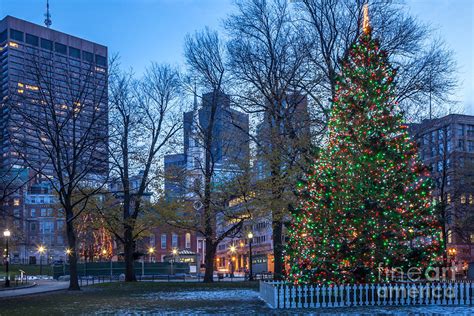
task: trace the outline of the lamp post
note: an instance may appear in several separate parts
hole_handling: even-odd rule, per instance
[[[149,261],[151,264],[152,260],[152,256],[154,253],[154,249],[153,247],[149,247],[148,251],[149,257]]]
[[[253,276],[252,259],[252,249],[253,233],[251,232],[249,232],[247,236],[249,240],[249,281],[253,281]]]
[[[178,251],[175,247],[172,251],[171,269],[171,274],[174,275],[173,262],[174,264],[175,257],[178,253]]]
[[[38,251],[40,254],[40,275],[42,275],[42,262],[43,254],[45,251],[46,250],[44,246],[39,246]]]
[[[234,265],[235,257],[234,255],[236,251],[236,249],[235,245],[231,245],[229,249],[231,254],[230,261],[230,277],[233,278],[234,274]]]
[[[5,279],[5,287],[9,287],[10,286],[9,269],[9,238],[11,235],[10,231],[7,228],[3,233],[4,236],[6,240],[6,252],[5,271],[6,274]]]

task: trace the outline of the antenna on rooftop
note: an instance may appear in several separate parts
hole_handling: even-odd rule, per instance
[[[45,24],[48,29],[52,24],[51,17],[51,15],[49,11],[49,0],[47,0],[46,9],[44,24]]]

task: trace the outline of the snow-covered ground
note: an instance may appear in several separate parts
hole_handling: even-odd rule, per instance
[[[193,315],[200,314],[239,315],[336,315],[342,316],[367,315],[388,315],[392,316],[417,315],[429,316],[447,315],[474,316],[474,306],[455,307],[443,306],[397,307],[392,306],[345,308],[330,308],[307,310],[272,310],[260,299],[257,291],[246,289],[229,289],[223,290],[203,289],[193,291],[184,290],[170,292],[160,291],[143,294],[131,294],[130,299],[134,302],[128,308],[109,306],[104,306],[95,313],[99,315],[107,314],[122,315],[162,314]]]
[[[217,291],[213,290],[205,291],[200,290],[200,291],[165,292],[159,292],[146,294],[141,296],[143,298],[152,300],[155,299],[165,300],[206,301],[236,301],[240,302],[253,301],[258,300],[258,292],[251,290],[227,290]]]

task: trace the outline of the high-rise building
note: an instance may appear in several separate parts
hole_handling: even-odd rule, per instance
[[[165,197],[169,200],[183,198],[192,201],[195,197],[193,185],[196,181],[201,183],[204,179],[205,153],[206,148],[204,135],[211,122],[213,92],[202,95],[201,107],[195,98],[192,111],[183,113],[184,125],[184,152],[179,154],[166,155],[164,159],[165,175]],[[211,181],[215,184],[221,181],[228,180],[249,166],[250,153],[249,144],[249,119],[248,115],[231,108],[229,96],[223,93],[217,93],[217,104],[212,125],[211,163],[213,167],[213,177]],[[196,254],[200,264],[204,263],[205,255],[205,246],[204,239],[196,233],[183,230],[172,229],[165,227],[159,227],[154,234],[156,239],[161,239],[161,255],[168,253],[174,248],[167,243],[167,238],[171,236],[180,250],[181,244],[177,241],[185,241],[192,237],[192,243],[185,242],[186,245],[192,245],[191,249],[185,248]],[[196,206],[191,202],[189,205]]]
[[[230,97],[222,92],[217,95],[217,103],[213,125],[212,134],[211,156],[215,165],[223,167],[232,165],[241,168],[243,164],[248,164],[249,158],[249,119],[248,115],[231,108],[230,103]],[[187,161],[189,167],[204,162],[194,161],[194,157],[190,157],[189,152],[192,147],[203,147],[203,136],[196,137],[193,133],[193,124],[199,125],[200,135],[206,130],[211,122],[211,109],[213,92],[202,95],[202,105],[199,110],[195,102],[195,110],[184,113],[184,151]]]
[[[418,144],[420,157],[429,168],[435,184],[434,197],[437,204],[445,218],[448,253],[451,258],[460,263],[474,261],[474,116],[451,114],[441,118],[429,120],[425,120],[418,124],[412,124],[410,128],[411,134]]]
[[[28,130],[28,125],[24,123],[25,128],[19,128],[17,111],[30,113],[40,121],[46,117],[39,113],[47,101],[57,107],[56,115],[63,115],[67,111],[79,111],[83,108],[100,114],[79,116],[74,133],[83,133],[89,117],[102,117],[94,127],[94,134],[106,136],[108,132],[107,101],[107,47],[99,44],[6,15],[0,22],[0,148],[1,152],[0,164],[3,169],[18,168],[41,167],[44,174],[54,178],[55,172],[52,164],[48,162],[47,155],[35,145],[45,141],[41,136]],[[23,195],[13,202],[7,201],[6,213],[15,214],[15,228],[24,239],[18,242],[25,245],[22,251],[13,250],[12,259],[27,259],[40,256],[36,250],[40,244],[48,250],[44,255],[47,259],[64,257],[65,239],[63,234],[64,222],[51,188],[44,177],[37,177],[25,184],[26,188],[18,191]],[[91,179],[107,173],[107,145],[105,141],[91,150],[94,164]],[[29,145],[18,147],[18,143]]]

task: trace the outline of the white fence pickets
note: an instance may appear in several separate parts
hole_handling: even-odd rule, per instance
[[[347,306],[390,305],[400,306],[407,305],[474,305],[474,283],[469,281],[451,282],[418,283],[374,284],[355,285],[346,284],[330,286],[326,285],[295,285],[279,281],[260,281],[260,297],[273,309],[337,307]]]

